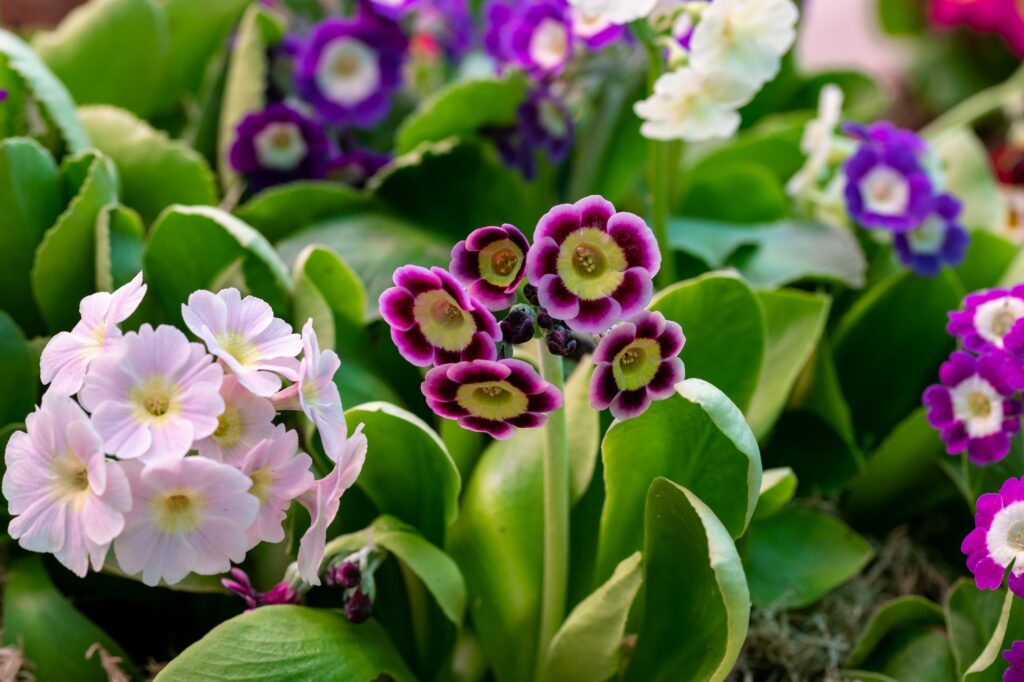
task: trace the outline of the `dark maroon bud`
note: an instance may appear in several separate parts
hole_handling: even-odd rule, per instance
[[[536,316],[532,307],[520,304],[512,307],[506,317],[500,324],[504,337],[505,342],[511,344],[525,344],[534,338]]]
[[[567,357],[571,356],[575,351],[578,344],[576,339],[572,332],[565,328],[560,327],[551,331],[547,334],[546,341],[549,352],[556,356]]]
[[[366,594],[364,594],[360,588],[356,588],[348,598],[344,607],[346,616],[350,622],[357,624],[362,623],[369,619],[372,611],[372,602]]]
[[[341,587],[348,588],[353,588],[360,584],[361,580],[361,572],[358,563],[346,561],[339,566],[338,573],[338,583]]]
[[[553,329],[557,322],[543,309],[540,309],[537,314],[537,323],[542,329],[549,330]]]
[[[523,292],[524,296],[528,302],[534,306],[539,306],[538,290],[535,286],[528,284],[524,286]]]

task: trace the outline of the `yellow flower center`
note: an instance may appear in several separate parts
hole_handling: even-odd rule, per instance
[[[268,467],[264,466],[253,471],[249,475],[253,485],[249,491],[261,504],[266,502],[269,491],[275,480]]]
[[[179,410],[178,391],[177,386],[167,378],[163,376],[155,375],[142,380],[132,391],[130,398],[135,407],[135,416],[139,421],[154,422],[164,421],[174,415]]]
[[[243,426],[241,417],[238,412],[230,405],[226,404],[224,412],[218,417],[218,425],[211,437],[218,446],[224,447],[234,445],[239,439],[241,435]]]
[[[479,261],[482,278],[486,281],[496,286],[507,287],[512,283],[520,272],[524,256],[522,251],[511,239],[504,239],[495,242],[482,249],[479,255]]]
[[[164,492],[153,497],[150,503],[157,527],[166,534],[187,534],[198,528],[202,520],[206,504],[205,500],[197,491],[180,489]]]
[[[625,255],[622,250],[608,234],[597,228],[583,228],[570,234],[562,244],[557,262],[557,271],[569,291],[585,300],[596,300],[609,296],[616,291],[622,282],[627,265]]]
[[[1013,311],[1004,309],[995,316],[992,321],[992,331],[997,335],[1001,337],[1009,333],[1015,325],[1019,318]]]
[[[79,509],[85,502],[88,497],[89,486],[87,469],[78,457],[72,451],[68,450],[52,461],[51,470],[54,475],[54,479],[51,485],[51,489],[57,498],[70,500],[75,509]]]
[[[972,417],[982,418],[987,417],[992,413],[992,403],[989,397],[984,393],[980,391],[975,391],[968,394],[966,398],[967,407]]]
[[[234,357],[240,364],[244,365],[248,364],[254,360],[258,353],[257,349],[244,335],[234,332],[228,332],[217,337],[217,341],[225,352]]]
[[[657,373],[662,359],[660,347],[654,339],[638,339],[618,353],[613,362],[613,373],[617,386],[622,390],[637,390],[646,386],[653,380]]]
[[[502,421],[519,416],[527,411],[528,403],[528,398],[523,392],[506,381],[499,382],[486,382],[462,385],[457,391],[456,400],[459,405],[470,412],[474,416],[495,421]]]
[[[434,346],[449,351],[461,351],[469,345],[476,330],[476,325],[469,313],[461,308],[449,294],[440,289],[419,294],[414,305],[414,317],[427,340]]]

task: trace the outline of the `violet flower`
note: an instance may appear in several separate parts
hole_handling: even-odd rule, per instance
[[[571,20],[566,3],[558,0],[526,0],[519,2],[507,2],[503,0],[491,0],[486,9],[487,28],[484,39],[488,53],[502,66],[516,66],[540,77],[560,74],[572,54],[573,40]]]
[[[1003,658],[1010,664],[1004,673],[1003,678],[1003,682],[1024,682],[1024,641],[1015,641],[1009,650],[1005,650],[1002,654]]]
[[[902,264],[922,276],[933,277],[938,276],[944,266],[954,267],[962,262],[971,238],[959,221],[962,204],[951,195],[943,194],[935,199],[932,214],[918,227],[908,232],[897,233],[894,237],[894,246]]]
[[[466,240],[458,242],[452,251],[450,269],[455,278],[466,288],[467,293],[491,311],[505,310],[514,303],[517,291],[525,276],[525,262],[530,246],[526,237],[513,225],[506,224],[501,227],[483,227],[472,232]]]
[[[1001,587],[1005,577],[1009,589],[1019,597],[1024,597],[1024,479],[1010,478],[1004,482],[998,493],[990,493],[980,496],[977,501],[974,529],[964,539],[960,550],[967,556],[967,567],[974,576],[977,587],[984,590],[995,590]]]
[[[251,187],[256,190],[301,179],[317,179],[323,177],[329,150],[329,142],[321,126],[296,109],[284,104],[278,103],[269,106],[263,111],[246,116],[237,127],[235,140],[230,149],[229,158],[232,168],[244,176]]]
[[[1024,352],[1024,304],[1024,283],[1009,289],[991,289],[970,294],[964,301],[965,310],[950,312],[947,331],[961,340],[965,349],[975,353],[983,353],[993,350],[1008,350],[1015,353]]]

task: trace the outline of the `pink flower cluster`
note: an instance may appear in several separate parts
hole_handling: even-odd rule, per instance
[[[81,320],[71,331],[53,336],[41,355],[41,378],[49,386],[38,409],[26,419],[25,430],[14,433],[7,444],[2,489],[13,517],[8,532],[28,550],[51,553],[78,576],[103,569],[111,549],[121,571],[152,585],[177,583],[191,573],[207,575],[225,573],[259,543],[284,541],[283,523],[293,500],[308,509],[312,524],[301,540],[297,565],[299,575],[307,584],[318,585],[328,526],[337,514],[341,495],[354,483],[365,459],[367,443],[360,431],[348,436],[339,392],[332,380],[341,362],[333,350],[321,351],[310,320],[299,335],[262,300],[233,290],[194,292],[181,310],[186,327],[201,343],[193,342],[177,327],[143,325],[136,331],[122,332],[119,326],[134,313],[147,291],[141,275],[113,293],[96,293],[80,302]],[[298,434],[275,422],[281,410],[300,410],[316,425],[326,453],[335,464],[331,473],[316,481],[310,456],[300,451]]]

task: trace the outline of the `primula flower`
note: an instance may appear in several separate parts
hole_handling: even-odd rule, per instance
[[[225,406],[217,421],[217,427],[208,437],[196,441],[194,448],[200,455],[236,466],[241,463],[251,449],[264,439],[272,436],[275,431],[273,420],[276,414],[273,404],[269,400],[255,395],[243,387],[233,375],[226,375],[219,390]]]
[[[283,524],[287,511],[292,501],[310,489],[315,479],[310,471],[312,460],[307,454],[298,452],[298,435],[279,424],[270,437],[257,444],[245,457],[238,469],[250,478],[252,485],[248,492],[259,501],[259,510],[254,523],[249,528],[247,533],[250,549],[261,542],[278,543],[285,539]]]
[[[564,101],[546,88],[538,88],[531,91],[528,97],[518,108],[518,124],[526,144],[532,149],[545,151],[552,163],[558,164],[566,159],[572,147],[574,126],[572,117]]]
[[[300,599],[299,593],[292,588],[288,582],[281,582],[266,592],[260,592],[254,588],[248,576],[242,569],[235,567],[230,570],[231,578],[223,578],[220,583],[226,588],[242,597],[247,606],[246,612],[263,606],[285,604],[297,604]]]
[[[489,53],[499,64],[517,66],[540,76],[559,74],[572,55],[573,41],[571,21],[568,10],[562,0],[525,0],[521,2],[506,2],[502,0],[494,0],[487,6],[487,28],[485,43]]]
[[[625,26],[611,22],[606,16],[599,14],[589,14],[579,6],[572,6],[571,11],[571,23],[574,36],[583,42],[591,50],[598,50],[622,38],[626,32]]]
[[[300,501],[310,513],[311,523],[309,528],[300,540],[297,562],[298,573],[305,582],[314,586],[320,584],[319,573],[326,545],[326,532],[339,510],[341,497],[355,483],[365,462],[368,444],[361,424],[346,442],[333,470],[328,475],[314,483],[311,489],[300,497]]]
[[[80,577],[85,575],[91,562],[94,570],[101,571],[110,544],[124,527],[124,514],[130,509],[132,502],[128,481],[119,463],[105,459],[101,438],[93,429],[87,416],[72,399],[49,391],[43,398],[42,406],[26,418],[26,430],[14,432],[7,443],[2,491],[13,519],[8,528],[9,535],[29,551],[53,553],[63,565]]]
[[[450,269],[452,274],[466,289],[470,297],[477,300],[489,310],[496,311],[506,309],[514,303],[517,291],[525,276],[525,263],[530,241],[514,226],[506,224],[501,227],[486,227],[475,230],[466,240],[458,242],[452,251]]]
[[[575,331],[582,333],[601,333],[617,321],[639,313],[650,301],[653,291],[652,277],[661,269],[661,255],[653,233],[642,219],[630,213],[616,213],[613,205],[602,197],[590,196],[577,202],[554,207],[540,221],[535,231],[534,244],[527,257],[527,278],[538,290],[539,303],[551,317],[563,321]]]
[[[124,459],[144,457],[148,460],[184,456],[191,448],[194,441],[211,435],[218,427],[218,416],[224,411],[224,402],[219,392],[224,373],[199,344],[189,342],[183,333],[172,327],[163,325],[154,330],[148,323],[136,333],[125,334],[115,352],[104,354],[92,363],[79,396],[82,404],[92,415],[92,423],[104,441],[105,451]]]
[[[407,49],[407,40],[399,27],[389,20],[363,12],[357,19],[328,19],[317,26],[296,60],[295,85],[300,96],[312,104],[323,119],[337,125],[353,125],[363,128],[371,127],[387,115],[393,94],[401,85],[402,69]]]
[[[1021,403],[1013,398],[1014,390],[1009,380],[1013,372],[1002,354],[989,354],[978,358],[957,350],[940,368],[941,385],[929,386],[923,397],[929,423],[940,432],[949,454],[967,453],[973,464],[984,465],[1002,460],[1009,453],[1012,437],[1020,430]]]
[[[848,211],[855,221],[869,229],[880,228],[895,232],[907,232],[920,226],[932,210],[934,193],[932,182],[922,165],[922,160],[928,149],[925,141],[912,132],[899,129],[887,122],[881,122],[868,126],[846,124],[845,131],[861,143],[854,155],[848,159],[845,165],[846,184],[845,195]]]
[[[589,16],[599,16],[612,23],[619,24],[626,24],[630,22],[647,16],[654,8],[659,0],[569,0],[569,4],[578,9]]]
[[[324,177],[326,170],[325,164],[329,153],[329,142],[321,126],[293,107],[280,103],[273,103],[260,112],[247,115],[237,127],[235,140],[230,149],[229,159],[233,169],[244,176],[251,187],[256,190],[301,179],[318,179]]]
[[[363,188],[377,173],[391,162],[391,157],[385,154],[379,154],[370,150],[362,149],[354,149],[339,154],[332,158],[327,165],[326,176],[330,179],[342,182],[356,188]]]
[[[145,465],[136,461],[123,464],[132,489],[133,513],[127,516],[124,530],[114,543],[115,556],[122,570],[129,575],[141,574],[145,585],[154,586],[162,580],[169,584],[177,583],[190,573],[212,575],[229,571],[232,562],[242,562],[248,547],[246,531],[256,519],[259,503],[249,491],[252,485],[249,477],[228,465],[201,457],[188,457],[180,459],[167,459]]]
[[[375,12],[390,19],[395,20],[401,18],[404,14],[413,9],[420,3],[420,0],[366,0],[370,8]]]
[[[1003,676],[1003,682],[1024,682],[1024,641],[1015,641],[1008,650],[1003,651],[1002,656],[1010,664]]]
[[[50,391],[66,395],[73,395],[78,392],[91,362],[102,353],[111,351],[123,335],[117,325],[123,322],[135,312],[144,297],[147,287],[142,281],[141,271],[134,279],[112,293],[100,292],[84,297],[79,306],[81,319],[70,332],[60,332],[49,341],[42,352],[40,363],[40,376],[43,384],[50,384]]]
[[[534,428],[542,426],[547,422],[546,414],[562,407],[563,397],[554,386],[543,379],[529,364],[519,360],[506,359],[497,361],[480,360],[438,366],[428,372],[421,389],[431,409],[444,418],[456,420],[465,429],[488,434],[497,439],[509,439],[517,428]]]
[[[477,359],[492,360],[496,358],[496,344],[502,337],[497,321],[487,309],[467,295],[454,277],[443,269],[435,267],[428,269],[408,264],[395,271],[393,279],[396,286],[384,292],[378,300],[382,317],[391,327],[392,338],[403,357],[416,366],[426,367],[430,365]]]
[[[259,396],[269,396],[281,389],[281,374],[294,381],[296,363],[294,359],[303,346],[301,340],[289,324],[274,316],[271,307],[261,299],[251,296],[242,299],[238,289],[228,288],[216,294],[203,290],[191,294],[186,305],[182,305],[182,317],[188,329],[205,343],[210,353],[225,363],[244,387]]]
[[[844,95],[842,90],[833,84],[828,84],[821,91],[817,118],[806,125],[801,142],[801,150],[808,156],[805,164],[787,183],[787,192],[792,196],[799,196],[809,189],[816,187],[828,167],[833,148],[835,133],[841,118]]]
[[[662,74],[655,83],[653,95],[633,105],[635,113],[644,121],[640,132],[648,139],[700,141],[731,136],[737,131],[741,122],[737,109],[750,101],[756,93],[748,84],[723,71],[707,75],[688,67]]]
[[[631,320],[617,326],[601,340],[594,354],[595,369],[590,386],[590,401],[597,410],[609,409],[616,419],[629,419],[641,415],[654,400],[663,400],[673,395],[675,385],[685,378],[684,365],[678,356],[684,346],[685,338],[681,328],[677,323],[667,321],[661,313],[643,312]]]
[[[894,246],[902,264],[912,269],[921,276],[932,277],[939,275],[943,266],[955,267],[963,261],[970,239],[969,234],[959,222],[962,204],[952,196],[944,194],[935,199],[932,214],[918,227],[913,230],[894,235]]]
[[[467,0],[423,0],[414,15],[414,41],[418,40],[422,43],[427,38],[433,48],[440,47],[450,59],[458,59],[465,55],[473,46],[475,29],[474,18]]]
[[[1001,586],[1009,568],[1007,583],[1011,591],[1019,597],[1024,597],[1024,480],[1010,478],[1004,482],[999,492],[984,494],[978,498],[974,529],[964,539],[961,549],[967,556],[967,566],[974,576],[978,589],[996,590]]]
[[[1024,283],[1009,289],[993,289],[970,294],[964,301],[964,310],[950,312],[947,331],[962,341],[965,349],[978,354],[994,350],[1024,351],[1024,343],[1015,343],[1019,334],[1024,335],[1024,323],[1020,322],[1024,317]],[[1018,332],[1011,337],[1011,332]]]

